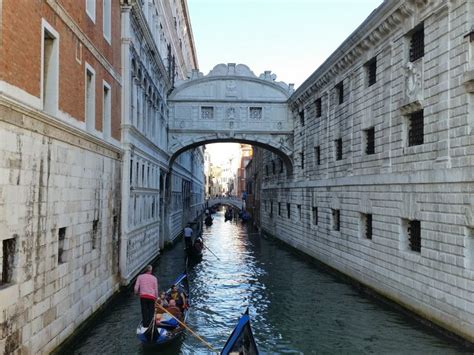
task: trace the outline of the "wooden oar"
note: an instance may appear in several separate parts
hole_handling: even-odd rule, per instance
[[[206,247],[204,243],[203,244],[204,248],[205,248],[211,252],[218,260],[221,260],[214,252],[207,247]]]
[[[204,344],[212,351],[216,353],[219,353],[219,351],[218,351],[211,346],[213,345],[211,345],[203,339],[190,328],[184,323],[182,322],[158,303],[154,304],[160,308],[158,309],[160,309],[165,312],[178,322],[178,323],[186,329],[199,340]]]

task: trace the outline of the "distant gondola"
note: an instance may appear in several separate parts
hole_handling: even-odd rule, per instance
[[[144,344],[160,347],[173,341],[180,337],[183,332],[186,329],[178,323],[175,319],[171,319],[168,321],[157,324],[153,321],[151,326],[145,327],[140,323],[136,331],[138,339]],[[176,285],[182,293],[183,291],[188,301],[189,287],[186,273],[182,273],[175,281],[173,285]],[[187,322],[188,310],[186,306],[183,311],[183,323]],[[171,288],[167,291],[170,292]]]
[[[227,341],[221,353],[223,355],[236,354],[257,355],[259,354],[257,346],[251,328],[249,314],[247,309],[240,319],[237,325],[234,329]]]
[[[206,226],[211,226],[213,223],[213,219],[209,214],[205,219],[204,223],[205,223]]]

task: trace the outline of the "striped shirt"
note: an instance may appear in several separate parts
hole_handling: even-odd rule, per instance
[[[140,298],[145,298],[155,300],[158,298],[158,282],[156,277],[149,273],[145,273],[138,276],[135,285],[134,290],[136,294],[139,294]]]

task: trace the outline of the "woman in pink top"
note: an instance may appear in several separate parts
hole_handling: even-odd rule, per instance
[[[152,266],[148,265],[145,270],[145,273],[139,275],[136,281],[134,289],[135,294],[139,295],[141,304],[142,320],[142,326],[147,327],[150,325],[153,320],[154,316],[154,312],[155,302],[158,297],[158,281],[156,277],[152,273]]]

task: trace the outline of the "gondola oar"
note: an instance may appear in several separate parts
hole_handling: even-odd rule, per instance
[[[165,312],[178,322],[178,323],[186,329],[199,340],[204,344],[212,351],[216,353],[219,353],[219,351],[218,351],[211,346],[213,345],[211,345],[203,339],[190,328],[184,323],[182,322],[176,317],[168,311],[158,303],[154,304],[159,307],[158,308]]]
[[[208,250],[220,261],[221,259],[211,250],[203,243],[204,248],[206,248]]]

